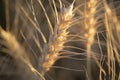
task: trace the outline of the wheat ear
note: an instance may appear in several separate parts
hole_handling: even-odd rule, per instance
[[[17,40],[16,38],[11,32],[3,30],[0,26],[0,38],[1,36],[3,40],[6,40],[1,42],[0,43],[1,43],[8,48],[4,48],[0,49],[2,50],[2,52],[8,53],[8,55],[12,56],[15,60],[19,61],[19,64],[23,63],[21,64],[23,64],[22,67],[23,65],[26,70],[26,68],[30,69],[33,74],[37,74],[42,80],[45,80],[42,74],[37,71],[32,65],[30,59],[26,53],[27,53]]]
[[[90,59],[91,53],[91,48],[94,41],[94,37],[96,32],[96,27],[95,29],[96,22],[95,17],[94,17],[96,12],[96,8],[97,0],[89,0],[89,1],[85,9],[85,29],[86,31],[85,36],[87,40],[86,46],[87,50],[87,65],[86,63],[87,66],[88,76],[90,80],[91,80],[91,63],[90,61],[91,57]]]
[[[74,2],[67,8],[62,8],[60,14],[59,19],[59,23],[56,24],[54,31],[54,33],[50,38],[48,45],[48,49],[49,49],[46,56],[45,57],[45,61],[43,65],[46,71],[49,71],[52,66],[58,58],[59,57],[61,53],[60,52],[63,48],[63,46],[67,38],[66,38],[69,32],[69,31],[66,30],[70,27],[70,26],[72,22],[72,17],[74,16],[73,11],[73,6]]]

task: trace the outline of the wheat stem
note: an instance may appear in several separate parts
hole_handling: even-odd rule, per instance
[[[118,42],[119,44],[120,39],[119,41],[119,36],[117,35],[120,35],[120,25],[118,21],[117,16],[116,17],[114,10],[113,12],[107,4],[105,0],[104,2],[104,5],[106,13],[105,18],[105,25],[107,33],[106,32],[107,36],[107,48],[108,60],[107,64],[108,68],[108,71],[109,79],[114,80],[116,79],[116,66],[115,68],[116,64],[116,60],[114,59],[118,58],[117,59],[118,64],[120,64],[120,56],[118,50],[119,49],[116,45],[115,43]],[[114,33],[115,32],[117,33]],[[118,37],[115,37],[116,36]]]

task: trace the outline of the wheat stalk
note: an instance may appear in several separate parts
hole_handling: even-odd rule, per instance
[[[119,38],[118,36],[120,33],[120,25],[118,20],[116,16],[114,11],[111,10],[109,6],[108,6],[106,2],[104,2],[105,9],[106,13],[105,18],[105,23],[106,27],[105,25],[107,31],[106,35],[107,33],[107,46],[108,60],[107,59],[108,63],[107,61],[108,71],[109,79],[114,80],[116,79],[116,58],[119,65],[120,63],[120,56],[118,50],[119,47],[117,47],[116,42],[120,43],[119,42]],[[116,31],[115,35],[114,32],[114,31]],[[116,34],[117,37],[115,37]],[[114,40],[117,39],[118,39],[118,40]]]

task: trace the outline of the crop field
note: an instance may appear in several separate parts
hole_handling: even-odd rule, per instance
[[[0,80],[120,80],[120,0],[0,0]]]

